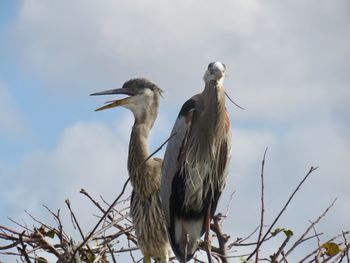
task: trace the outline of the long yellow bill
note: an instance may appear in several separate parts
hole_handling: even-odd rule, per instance
[[[105,102],[109,104],[107,104],[99,108],[95,109],[95,111],[99,111],[107,109],[112,108],[123,105],[125,104],[128,98],[124,98],[124,99],[117,100]]]
[[[135,95],[130,90],[123,88],[116,88],[118,89],[113,89],[95,93],[89,95],[92,95],[90,96],[100,95],[104,95],[121,94],[131,96]],[[95,110],[96,111],[100,111],[106,109],[112,108],[126,104],[129,97],[123,99],[108,101],[106,102],[107,104]]]

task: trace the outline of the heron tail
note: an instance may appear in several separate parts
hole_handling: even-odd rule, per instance
[[[182,262],[186,262],[190,260],[193,256],[196,251],[198,246],[198,242],[203,233],[204,217],[195,218],[187,219],[189,218],[177,217],[175,216],[169,230],[172,248],[177,258]]]

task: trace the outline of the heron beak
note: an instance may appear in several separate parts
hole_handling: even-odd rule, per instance
[[[216,68],[214,69],[209,70],[210,74],[214,76],[218,79],[219,79],[224,76],[224,71],[223,71],[219,69]]]
[[[117,88],[119,89],[114,89],[90,94],[90,96],[102,95],[106,95],[121,94],[131,96],[136,95],[124,88]],[[112,108],[119,106],[126,105],[129,98],[129,97],[123,99],[108,101],[106,102],[107,104],[99,108],[95,109],[95,111],[100,111],[105,109]]]

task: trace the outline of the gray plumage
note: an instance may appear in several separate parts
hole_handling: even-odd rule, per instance
[[[221,62],[210,63],[204,76],[205,86],[203,92],[192,97],[184,104],[178,116],[172,131],[175,135],[168,143],[163,161],[161,187],[161,197],[171,243],[174,253],[181,262],[185,262],[191,259],[197,248],[199,239],[205,232],[209,231],[210,221],[215,212],[219,197],[224,188],[228,172],[228,164],[230,159],[231,139],[230,121],[225,106],[225,93],[223,83],[225,72],[225,67]]]
[[[161,205],[159,194],[161,175],[162,160],[158,158],[151,158],[145,162],[150,154],[148,148],[148,137],[158,113],[161,91],[155,84],[146,79],[133,79],[124,83],[123,88],[119,89],[96,93],[91,95],[116,94],[125,94],[130,96],[124,99],[114,101],[96,110],[101,110],[118,106],[122,106],[127,108],[133,112],[135,120],[131,133],[129,145],[128,164],[128,171],[133,189],[130,210],[139,246],[144,255],[144,263],[150,263],[152,257],[160,259],[162,263],[167,263],[172,253],[171,247],[168,240],[164,214]]]

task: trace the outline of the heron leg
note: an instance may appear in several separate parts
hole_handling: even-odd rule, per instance
[[[166,256],[165,257],[161,259],[159,263],[169,263],[169,258],[170,257]]]
[[[189,235],[186,228],[183,220],[181,220],[182,228],[182,238],[184,249],[184,253],[185,257],[184,260],[183,258],[184,262],[186,262],[187,252],[188,245],[189,241]]]
[[[205,244],[208,260],[209,263],[212,263],[211,252],[211,237],[209,231],[210,233],[211,215],[211,203],[208,208],[207,214],[205,220],[205,229],[204,246]]]
[[[145,254],[143,259],[143,263],[151,263],[151,257],[149,255]]]

